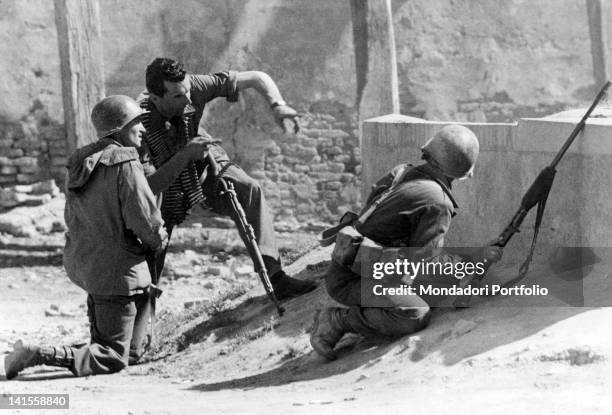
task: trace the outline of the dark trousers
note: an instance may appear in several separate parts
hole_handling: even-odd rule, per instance
[[[138,361],[145,352],[145,343],[151,307],[148,293],[131,296],[102,296],[89,294],[87,299],[88,313],[91,337],[90,344],[74,349],[74,364],[73,373],[78,376],[84,376],[117,372]]]
[[[406,335],[422,329],[428,324],[430,317],[430,309],[427,303],[421,298],[415,295],[402,298],[402,302],[389,302],[387,307],[362,307],[361,276],[353,272],[349,269],[332,261],[326,273],[326,288],[331,298],[340,303],[349,307],[348,313],[344,323],[351,331],[367,337],[380,336],[388,336],[392,337]]]
[[[231,180],[234,185],[238,200],[242,206],[248,222],[251,224],[269,275],[273,275],[281,270],[280,258],[277,246],[273,223],[273,219],[270,209],[265,200],[263,192],[258,182],[249,176],[246,172],[236,165],[230,165],[222,176]],[[215,212],[230,217],[237,223],[237,216],[226,197],[219,197],[216,193],[214,179],[209,174],[203,184],[204,194]],[[226,163],[220,162],[221,167]]]

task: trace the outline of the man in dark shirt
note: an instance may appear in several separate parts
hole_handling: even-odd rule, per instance
[[[452,180],[470,177],[478,155],[479,145],[477,138],[469,129],[458,125],[451,125],[443,128],[422,147],[424,163],[418,166],[404,165],[398,166],[376,183],[355,226],[360,234],[384,246],[404,246],[416,248],[414,253],[430,251],[443,246],[445,235],[458,206],[451,193]],[[381,299],[384,305],[363,304],[367,298],[362,290],[362,282],[371,279],[372,275],[360,275],[355,269],[333,260],[326,274],[326,287],[330,297],[349,308],[332,307],[318,312],[310,341],[314,349],[329,360],[336,358],[334,347],[346,332],[358,333],[364,336],[395,336],[408,334],[424,328],[430,319],[431,299],[417,295],[395,296]],[[496,247],[484,247],[472,259],[493,262],[501,258],[501,250]],[[372,273],[371,269],[362,269],[361,273]]]
[[[157,132],[161,131],[165,141],[174,155],[156,170],[150,162],[143,161],[150,186],[155,194],[165,191],[182,171],[189,160],[196,160],[196,166],[202,166],[201,160],[187,155],[176,138],[179,134],[180,121],[186,112],[194,112],[194,123],[199,127],[198,134],[188,145],[193,149],[201,145],[200,159],[206,151],[210,153],[223,171],[223,176],[233,182],[239,200],[254,231],[271,282],[278,299],[295,297],[313,290],[316,284],[289,277],[282,269],[273,226],[273,219],[260,185],[239,167],[231,163],[227,154],[218,144],[210,144],[210,135],[199,125],[206,103],[223,96],[228,102],[236,102],[241,90],[253,88],[266,98],[278,123],[285,128],[285,119],[293,123],[295,133],[299,130],[297,112],[285,103],[275,83],[267,74],[257,71],[235,72],[231,71],[205,75],[187,74],[179,62],[166,58],[156,58],[146,69],[146,91],[139,98],[141,105],[151,112],[150,129]],[[214,178],[208,175],[201,185],[207,201],[216,213],[231,216],[236,222],[236,216],[228,203],[216,195]]]

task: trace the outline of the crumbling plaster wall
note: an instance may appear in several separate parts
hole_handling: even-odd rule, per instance
[[[329,219],[344,209],[358,204],[360,161],[355,109],[356,86],[349,0],[184,0],[173,2],[158,0],[100,0],[104,45],[107,92],[136,95],[144,88],[143,69],[156,56],[165,55],[181,59],[193,73],[227,69],[267,71],[277,82],[286,100],[303,113],[304,132],[297,137],[283,135],[272,119],[267,103],[255,93],[244,93],[239,103],[216,102],[209,107],[204,122],[211,133],[221,138],[233,158],[261,181],[278,215]],[[570,106],[590,98],[593,87],[588,29],[584,2],[572,0],[507,1],[393,0],[402,113],[432,119],[468,121],[509,121],[522,116],[537,116]],[[0,105],[0,185],[61,176],[65,159],[63,144],[60,77],[52,2],[44,0],[4,0],[0,2],[0,49],[3,54]]]

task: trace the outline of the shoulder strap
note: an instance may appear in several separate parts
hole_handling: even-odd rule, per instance
[[[407,174],[412,166],[406,163],[394,178],[390,186],[369,206],[367,210],[362,213],[357,219],[355,223],[358,226],[363,224],[371,215],[377,208],[390,194],[397,186],[403,182]]]

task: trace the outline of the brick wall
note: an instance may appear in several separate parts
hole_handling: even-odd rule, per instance
[[[11,122],[5,121],[0,128],[0,186],[4,187],[16,184],[24,184],[52,178],[56,180],[60,186],[63,182],[66,160],[66,150],[65,135],[63,126],[49,117],[44,106],[36,100],[29,113],[17,122]]]
[[[299,221],[314,219],[325,221],[332,221],[347,210],[354,210],[358,207],[360,198],[360,167],[361,160],[355,120],[348,116],[342,118],[323,113],[308,113],[302,116],[302,131],[296,136],[288,137],[268,143],[263,154],[263,160],[255,165],[251,175],[262,183],[268,201],[280,220],[294,217]]]

